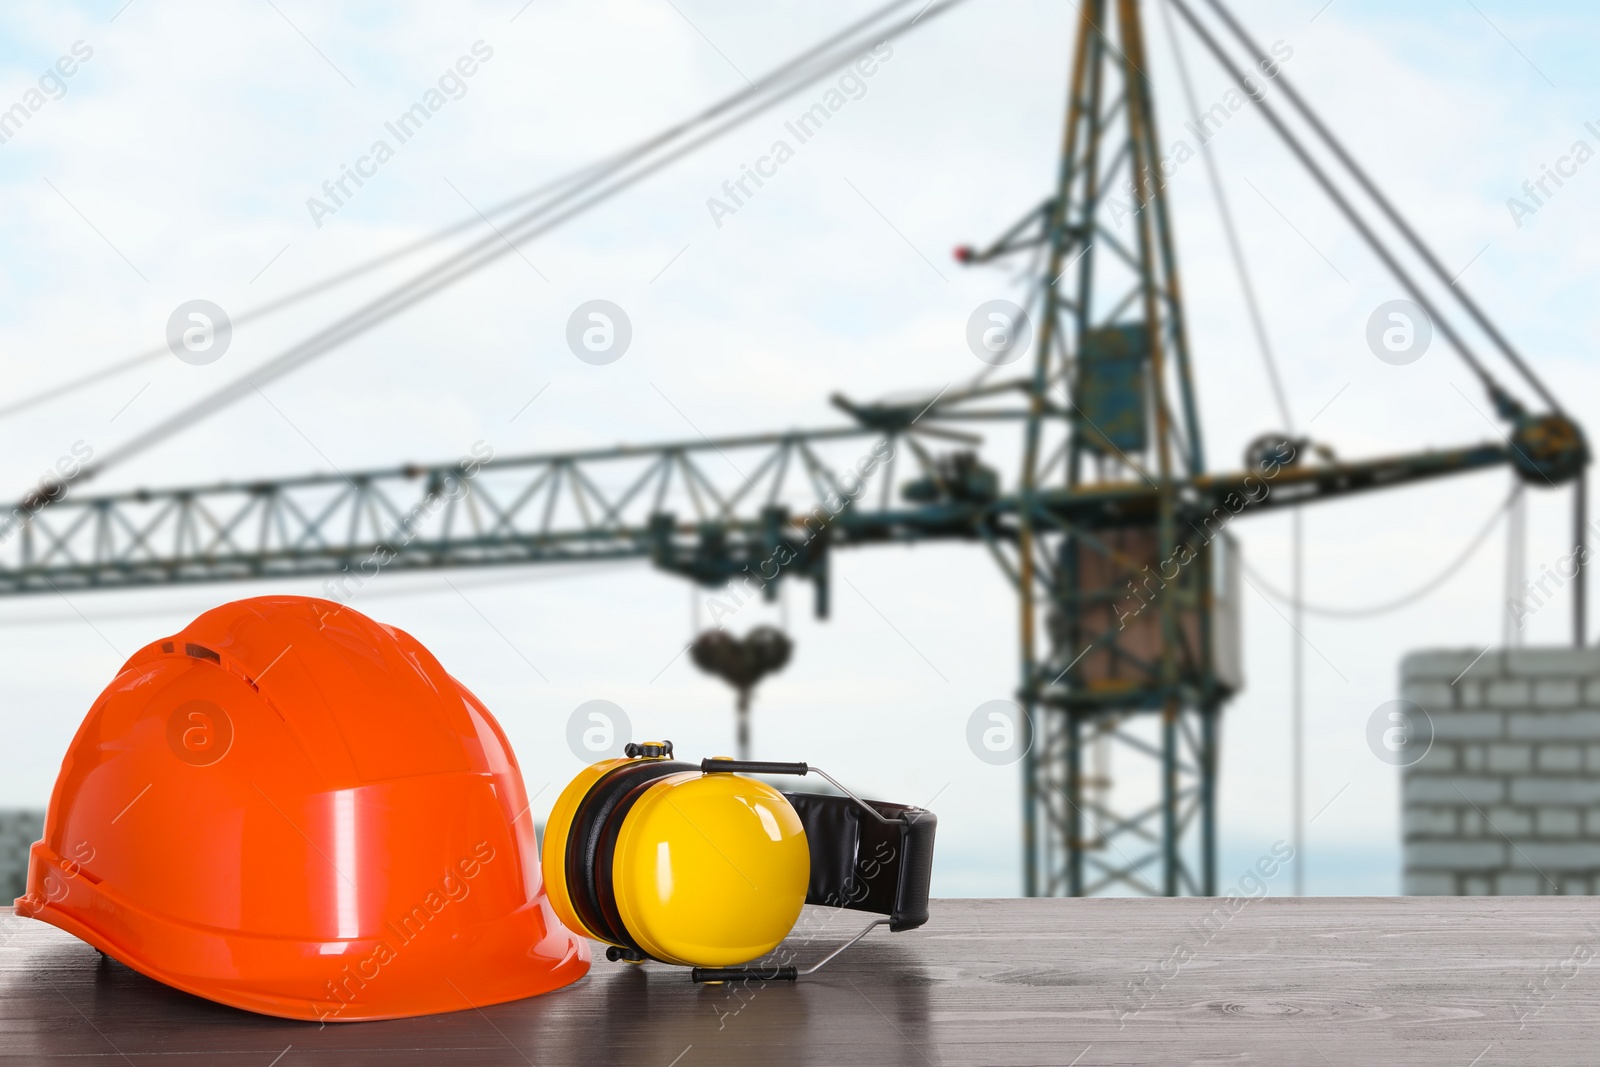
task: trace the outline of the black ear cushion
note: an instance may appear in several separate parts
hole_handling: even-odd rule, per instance
[[[614,864],[616,845],[631,809],[660,776],[654,775],[638,780],[620,796],[609,815],[604,819],[599,828],[594,877],[602,920],[606,927],[621,934],[621,940],[630,947],[642,951],[620,915],[615,893]]]
[[[577,914],[587,928],[611,943],[639,949],[623,926],[616,907],[611,879],[612,854],[623,819],[646,785],[666,775],[698,771],[698,767],[684,762],[665,760],[642,760],[617,766],[599,778],[576,806],[567,842],[566,870],[569,896]]]

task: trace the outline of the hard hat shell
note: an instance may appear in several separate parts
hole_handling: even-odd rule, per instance
[[[543,853],[551,902],[558,917],[571,928],[621,948],[637,949],[656,959],[681,965],[724,966],[748,962],[773,950],[794,927],[807,895],[811,861],[806,834],[798,814],[781,792],[756,779],[729,773],[708,774],[668,759],[615,759],[588,766],[562,791],[547,822]]]
[[[94,704],[70,745],[50,802],[44,836],[31,850],[27,894],[16,902],[17,914],[50,922],[154,979],[220,1003],[287,1018],[328,1021],[372,1020],[458,1010],[526,997],[570,984],[588,972],[588,943],[559,923],[544,893],[528,801],[511,748],[493,715],[412,636],[327,600],[279,596],[236,601],[203,614],[180,633],[136,652]]]

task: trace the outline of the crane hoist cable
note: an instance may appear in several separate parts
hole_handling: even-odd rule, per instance
[[[775,92],[801,78],[806,84],[837,68],[861,49],[863,33],[878,34],[872,28],[898,10],[909,6],[918,0],[892,0],[839,30],[740,89],[695,114],[643,140],[494,205],[483,211],[330,275],[232,317],[234,327],[263,318],[320,295],[463,234],[493,227],[493,221],[531,204],[549,204],[623,166],[631,164],[702,125],[765,94]],[[169,355],[164,343],[116,361],[85,374],[0,406],[0,419],[35,407]]]
[[[1295,426],[1276,353],[1266,329],[1264,317],[1244,255],[1237,229],[1209,140],[1201,143],[1199,153],[1203,160],[1223,228],[1230,255],[1243,295],[1252,329],[1285,430],[1293,434]],[[1188,64],[1172,19],[1170,3],[1161,7],[1181,84],[1194,128],[1200,128],[1201,115]]]
[[[1498,505],[1485,524],[1443,570],[1415,589],[1397,598],[1367,607],[1353,607],[1300,604],[1306,612],[1323,617],[1351,620],[1369,618],[1400,610],[1424,599],[1457,574],[1473,557],[1503,516],[1511,509],[1525,488],[1525,484],[1519,481],[1503,503]],[[1247,563],[1243,563],[1243,569],[1260,590],[1282,603],[1295,604],[1296,598],[1274,587]]]
[[[1305,856],[1305,749],[1304,578],[1305,544],[1303,508],[1292,510],[1290,538],[1292,599],[1290,603],[1291,616],[1290,681],[1291,815],[1292,834],[1297,856]],[[1275,349],[1272,344],[1210,139],[1201,142],[1200,150],[1257,345],[1286,434],[1293,435],[1297,431]],[[1204,128],[1190,70],[1169,4],[1161,4],[1163,20],[1190,113],[1192,130]],[[1304,895],[1306,862],[1296,863],[1293,878],[1295,896]]]
[[[213,391],[130,439],[100,462],[85,468],[81,477],[90,478],[141,453],[160,442],[217,413],[268,383],[335,349],[408,308],[516,251],[518,243],[546,233],[767,110],[853,61],[867,45],[926,25],[967,0],[939,0],[913,15],[845,43],[802,69],[796,76],[715,127],[629,170],[626,164],[607,168],[604,178],[587,180],[579,190],[567,190],[549,202],[526,212],[464,250],[452,254],[416,276],[308,338],[284,350],[261,367]],[[582,192],[576,202],[561,208],[577,192]],[[735,96],[751,97],[748,91]]]
[[[1549,407],[1552,417],[1567,421],[1559,401],[1484,311],[1449,272],[1429,246],[1278,68],[1273,75],[1295,110],[1433,273],[1526,383]],[[1290,132],[1189,9],[1184,0],[1170,0],[1220,64],[1255,102],[1270,125],[1308,170],[1380,258],[1434,322],[1479,377],[1501,416],[1522,423],[1526,417],[1521,405],[1494,380],[1433,303],[1424,297],[1413,279],[1403,270]],[[1264,72],[1275,67],[1221,0],[1204,0]],[[1586,454],[1580,440],[1573,515],[1574,543],[1582,550],[1587,543]],[[1575,642],[1581,646],[1586,640],[1586,583],[1579,579],[1573,600]],[[1526,460],[1520,446],[1511,445]]]
[[[1372,229],[1365,217],[1357,210],[1270,104],[1266,102],[1223,47],[1195,15],[1184,0],[1168,0],[1217,62],[1250,98],[1273,130],[1408,294],[1425,312],[1492,396],[1498,399],[1509,396],[1490,373],[1476,353],[1390,249]]]
[[[1432,249],[1418,234],[1405,217],[1293,86],[1280,69],[1274,80],[1296,110],[1434,273],[1445,285],[1494,344],[1555,413],[1562,413],[1561,405],[1516,349],[1459,282],[1446,268]],[[1270,64],[1270,59],[1221,0],[1205,0],[1257,63]]]

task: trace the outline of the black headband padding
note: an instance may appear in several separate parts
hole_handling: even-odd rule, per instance
[[[602,774],[576,806],[567,838],[566,870],[568,895],[582,923],[603,940],[633,948],[639,948],[624,928],[617,913],[611,876],[611,855],[622,819],[638,796],[629,797],[636,789],[666,775],[697,770],[692,764],[668,760],[643,760],[620,765]]]
[[[937,820],[932,812],[906,805],[872,801],[867,802],[886,818],[904,821],[887,825],[869,816],[849,797],[810,793],[784,793],[804,825],[810,853],[811,872],[806,903],[889,915],[891,931],[910,930],[927,922],[933,851]]]

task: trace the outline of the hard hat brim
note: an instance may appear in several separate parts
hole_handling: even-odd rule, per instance
[[[533,996],[567,986],[586,975],[592,960],[587,941],[561,925],[544,899],[532,901],[509,915],[461,931],[450,942],[395,944],[381,937],[339,942],[312,942],[274,937],[258,937],[180,922],[134,908],[107,886],[75,877],[69,896],[53,903],[33,892],[15,901],[16,915],[48,922],[146,976],[187,993],[235,1008],[282,1018],[321,1023],[375,1021],[471,1009]],[[40,842],[33,845],[32,869],[60,869],[68,865]],[[182,967],[156,964],[146,949],[158,944],[163,961],[182,961]],[[314,979],[308,975],[308,961],[319,962]]]

